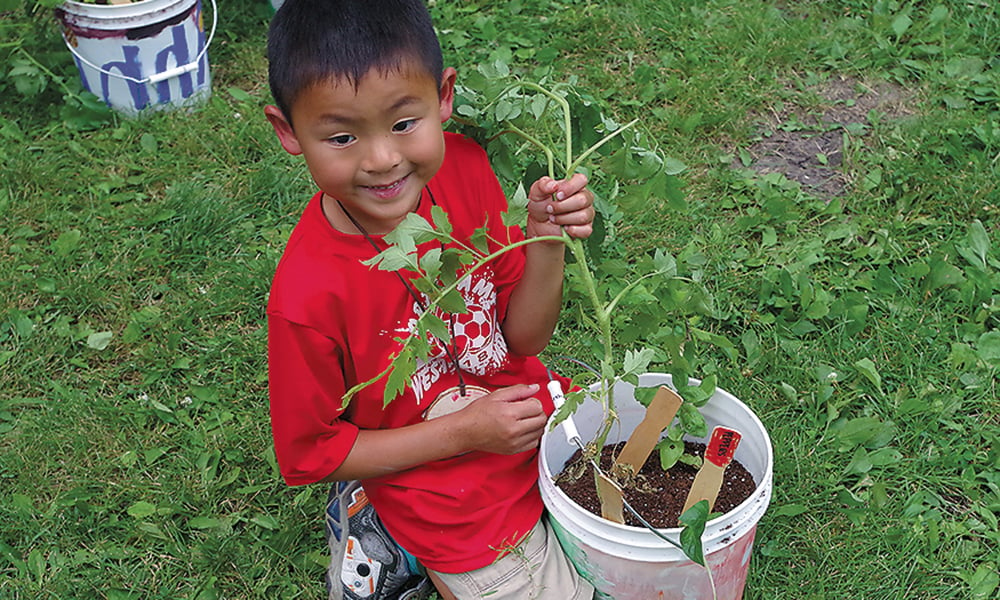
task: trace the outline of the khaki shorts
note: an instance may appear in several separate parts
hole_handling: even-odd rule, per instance
[[[524,541],[513,551],[507,553],[488,566],[470,572],[454,574],[433,572],[459,600],[593,600],[594,587],[578,575],[562,550],[555,535],[551,533],[543,517],[535,526]]]

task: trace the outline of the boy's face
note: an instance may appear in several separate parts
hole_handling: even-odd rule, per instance
[[[358,232],[335,203],[338,199],[368,233],[376,234],[389,232],[417,205],[422,189],[438,170],[444,159],[443,122],[451,117],[455,76],[454,69],[446,68],[440,89],[431,75],[413,61],[404,61],[398,69],[382,74],[376,69],[370,70],[356,86],[346,80],[334,80],[318,83],[302,92],[291,107],[291,125],[275,106],[264,109],[284,148],[292,154],[302,154],[313,178],[324,194],[324,207],[327,217],[336,229],[349,233]]]

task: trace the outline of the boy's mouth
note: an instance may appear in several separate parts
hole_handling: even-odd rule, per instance
[[[393,197],[400,192],[408,178],[408,176],[404,176],[404,177],[385,185],[369,185],[364,187],[380,198],[389,198]]]

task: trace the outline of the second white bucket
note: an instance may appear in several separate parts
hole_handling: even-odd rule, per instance
[[[613,523],[583,509],[562,492],[552,481],[575,451],[558,428],[543,435],[539,462],[541,494],[547,508],[550,522],[570,560],[581,574],[597,588],[597,598],[619,600],[704,600],[712,598],[711,583],[704,567],[692,562],[679,550],[645,529]],[[731,427],[741,432],[743,437],[734,457],[753,475],[757,488],[753,495],[728,513],[708,522],[702,539],[707,562],[711,568],[718,600],[739,600],[743,595],[757,524],[769,505],[772,491],[773,453],[769,437],[761,422],[747,406],[728,392],[718,389],[701,411],[707,420],[709,432],[716,424]],[[643,418],[645,409],[634,398],[632,385],[620,383],[615,389],[615,401],[621,424],[609,437],[608,444],[625,440]],[[596,400],[588,399],[577,410],[574,419],[584,440],[592,439],[603,416],[601,407]],[[645,374],[638,379],[641,387],[673,386],[669,374]],[[659,533],[679,542],[680,528],[659,529]]]
[[[218,11],[213,0],[212,29],[206,37],[200,0],[145,0],[124,4],[87,4],[67,0],[56,9],[56,15],[63,26],[64,39],[76,62],[84,88],[98,96],[112,108],[128,116],[134,116],[146,110],[172,108],[200,103],[210,96],[210,76],[207,50],[215,31]]]

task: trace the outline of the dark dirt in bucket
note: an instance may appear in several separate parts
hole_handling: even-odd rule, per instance
[[[669,528],[678,527],[678,519],[698,469],[687,464],[679,462],[665,472],[660,466],[658,454],[654,451],[639,473],[635,485],[625,490],[625,500],[644,518],[657,528]],[[582,475],[572,480],[564,475],[572,471],[574,466],[580,462],[580,451],[576,450],[567,463],[568,466],[555,482],[557,486],[578,505],[596,515],[601,515],[600,504],[595,487],[593,470],[588,462]],[[713,510],[714,513],[727,513],[751,496],[757,487],[752,475],[738,461],[733,460],[725,471],[722,487]],[[623,442],[604,446],[600,460],[601,469],[607,474],[610,470],[614,459],[624,446]],[[703,457],[705,444],[685,442],[685,454]],[[625,519],[627,525],[642,526],[626,510]]]

